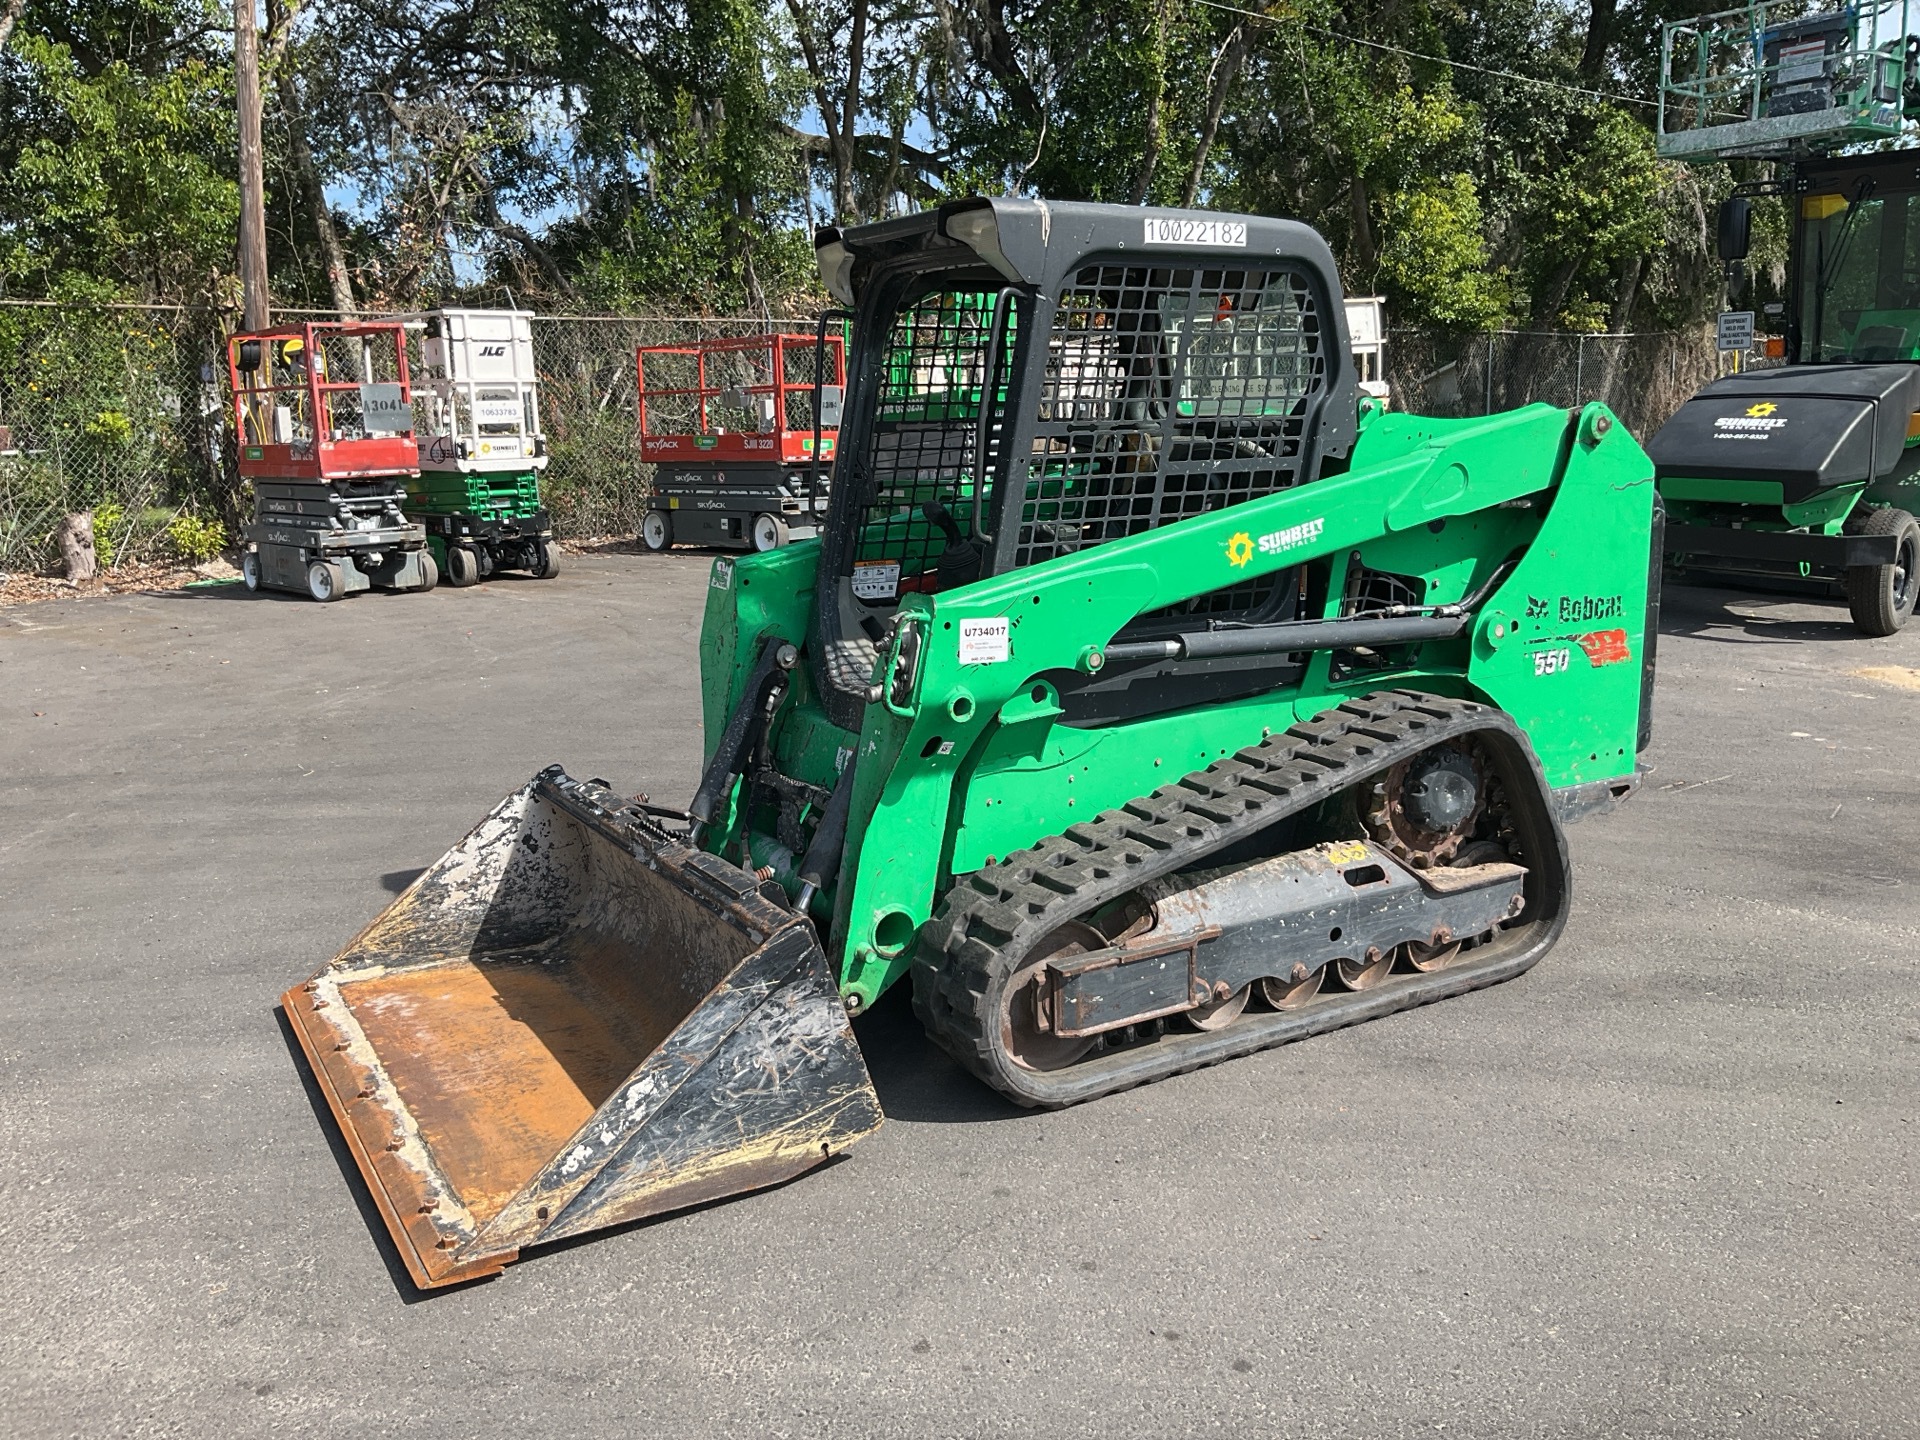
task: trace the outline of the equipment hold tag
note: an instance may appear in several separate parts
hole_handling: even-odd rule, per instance
[[[1007,661],[1010,657],[1010,621],[1004,617],[961,620],[959,635],[959,662],[963,665],[993,664]]]
[[[1755,332],[1755,316],[1753,311],[1728,311],[1718,314],[1716,326],[1716,344],[1718,352],[1745,351],[1753,348]]]
[[[900,563],[888,561],[857,561],[854,566],[851,584],[854,595],[862,600],[896,599],[901,570]]]
[[[733,569],[732,562],[725,560],[717,560],[714,565],[710,579],[711,588],[725,591],[731,589]]]

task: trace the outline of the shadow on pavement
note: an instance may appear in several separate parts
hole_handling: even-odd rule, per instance
[[[853,1025],[882,1109],[888,1119],[924,1123],[972,1123],[1013,1118],[1025,1112],[962,1069],[927,1037],[911,1007],[911,980],[901,980]]]
[[[1683,636],[1719,643],[1794,643],[1802,641],[1836,641],[1864,639],[1855,628],[1844,602],[1815,597],[1692,585],[1668,580],[1663,587],[1660,630],[1663,635]],[[1735,604],[1769,603],[1830,609],[1833,619],[1812,619],[1799,615],[1753,615],[1740,613],[1733,608]]]

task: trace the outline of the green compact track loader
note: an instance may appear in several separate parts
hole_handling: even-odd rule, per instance
[[[1562,823],[1630,795],[1648,732],[1661,541],[1651,462],[1602,406],[1442,421],[1386,412],[1359,394],[1334,261],[1317,234],[1296,222],[1188,211],[983,199],[818,238],[823,279],[855,316],[831,510],[819,538],[713,564],[700,651],[707,763],[687,811],[670,811],[550,767],[502,804],[284,1005],[413,1278],[426,1287],[493,1273],[526,1247],[788,1179],[862,1138],[883,1118],[848,1020],[903,983],[928,1034],[981,1080],[1023,1106],[1059,1107],[1513,978],[1542,958],[1566,926],[1572,876]]]

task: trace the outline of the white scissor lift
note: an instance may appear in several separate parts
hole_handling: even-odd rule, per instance
[[[539,477],[549,458],[540,418],[529,311],[443,308],[408,318],[421,331],[420,364],[414,393],[421,416],[417,427],[420,476],[408,482],[409,514],[425,526],[443,575],[454,586],[471,585],[500,569],[517,569],[548,579],[559,571],[550,518],[540,496]]]

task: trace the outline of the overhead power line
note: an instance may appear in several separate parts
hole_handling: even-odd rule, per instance
[[[1220,0],[1191,0],[1196,5],[1236,15],[1277,27],[1288,26],[1347,43],[1444,66],[1590,98],[1656,108],[1656,102],[1640,96],[1598,91],[1510,71],[1416,51],[1387,43],[1350,35],[1303,21],[1286,19],[1224,3]]]

